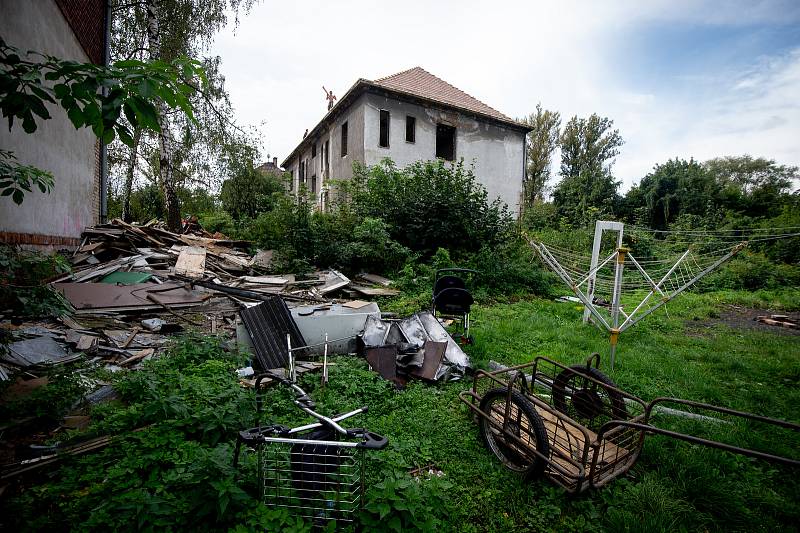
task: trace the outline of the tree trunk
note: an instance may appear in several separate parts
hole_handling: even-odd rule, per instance
[[[159,98],[158,103],[160,133],[159,134],[159,182],[164,197],[167,228],[172,231],[179,231],[181,225],[180,208],[175,185],[172,165],[173,155],[169,134],[169,123],[167,115],[167,106]],[[148,42],[151,60],[161,59],[160,37],[157,7],[154,0],[150,0],[147,4],[147,16]]]
[[[122,219],[126,222],[131,222],[132,218],[131,214],[130,201],[132,191],[133,181],[136,165],[138,148],[141,136],[141,128],[134,128],[133,145],[130,153],[123,193],[123,200]]]

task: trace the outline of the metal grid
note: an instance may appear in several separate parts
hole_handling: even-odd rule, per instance
[[[260,481],[263,503],[270,508],[286,508],[292,515],[305,518],[316,525],[321,525],[334,520],[341,524],[353,521],[363,502],[364,450],[355,443],[304,439],[278,438],[267,438],[259,445],[258,456]]]

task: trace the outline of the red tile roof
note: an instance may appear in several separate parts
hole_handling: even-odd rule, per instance
[[[384,88],[432,100],[469,111],[492,117],[498,120],[516,122],[511,118],[507,116],[425,70],[420,67],[415,67],[408,70],[375,80],[374,84]]]

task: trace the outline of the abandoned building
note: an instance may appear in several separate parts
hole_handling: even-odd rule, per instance
[[[78,246],[83,228],[99,223],[105,216],[105,148],[89,128],[75,129],[64,110],[49,104],[52,119],[38,121],[38,130],[29,135],[16,123],[10,132],[6,120],[0,128],[0,148],[13,152],[21,164],[30,165],[52,173],[56,184],[50,194],[36,192],[26,194],[22,205],[15,204],[9,196],[0,198],[0,238],[1,242],[40,247],[57,248]],[[66,0],[39,0],[34,2],[3,2],[0,18],[0,34],[7,44],[24,51],[31,50],[69,60],[107,65],[109,5],[107,0],[70,1]]]
[[[512,119],[421,68],[417,67],[374,81],[359,79],[338,101],[281,164],[292,176],[291,189],[297,191],[304,185],[315,197],[320,207],[324,208],[329,194],[328,180],[351,178],[353,162],[374,165],[389,157],[400,167],[417,161],[438,158],[454,162],[462,159],[466,165],[474,164],[475,176],[487,189],[490,199],[498,197],[516,214],[521,197],[526,164],[525,136],[531,128]]]

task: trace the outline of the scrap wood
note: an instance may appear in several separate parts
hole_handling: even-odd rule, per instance
[[[153,348],[145,348],[147,349],[137,350],[135,354],[119,362],[119,366],[126,366],[132,363],[143,359],[149,356],[154,355],[155,351]],[[133,351],[130,353],[134,353]]]
[[[175,266],[175,273],[192,278],[199,278],[203,276],[205,272],[206,258],[206,252],[205,248],[194,246],[188,246],[181,251],[177,259]]]
[[[768,325],[777,326],[794,329],[800,329],[800,323],[791,319],[786,315],[760,315],[762,316],[757,316],[755,320]]]
[[[367,287],[358,285],[350,285],[350,289],[360,294],[367,296],[395,296],[401,293],[399,290],[386,288]]]
[[[374,274],[364,273],[360,273],[357,277],[371,284],[375,285],[379,285],[387,287],[393,284],[393,281],[385,277]]]

